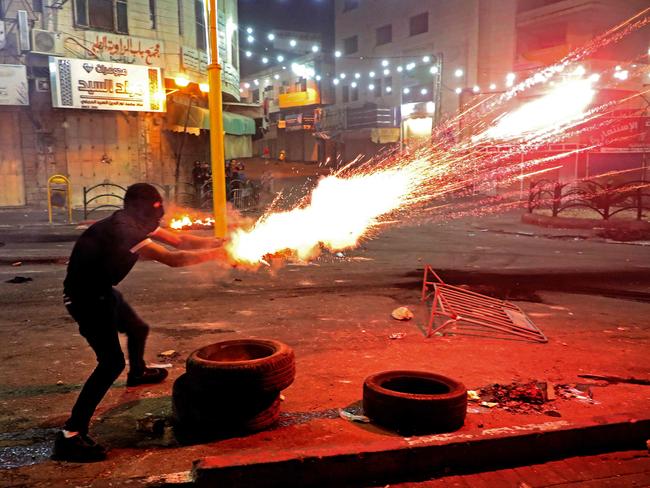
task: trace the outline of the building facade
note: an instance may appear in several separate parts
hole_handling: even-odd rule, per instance
[[[465,0],[446,2],[432,0],[336,0],[335,66],[333,78],[327,81],[334,87],[336,104],[324,111],[323,125],[337,143],[337,151],[347,161],[359,156],[375,154],[387,145],[415,143],[431,135],[432,126],[458,112],[459,108],[476,97],[501,92],[545,66],[553,63],[650,5],[648,0]],[[633,60],[640,64],[648,63],[647,29],[642,29],[620,42],[597,51],[582,63],[587,72],[613,71],[619,64]],[[640,76],[625,83],[613,78],[602,79],[598,91],[625,90],[640,93],[644,88]],[[641,97],[630,110],[640,111]],[[646,158],[642,151],[628,159]],[[530,95],[539,96],[541,91],[531,91]],[[584,168],[576,174],[586,174]]]
[[[110,0],[99,2],[91,0],[17,0],[0,2],[0,75],[0,129],[0,206],[46,206],[46,181],[54,174],[66,175],[71,181],[73,206],[83,203],[83,188],[105,182],[126,186],[137,181],[146,181],[172,189],[178,181],[188,181],[193,160],[209,158],[206,116],[207,97],[200,88],[207,80],[207,34],[204,0]],[[239,102],[239,38],[236,0],[219,1],[219,53],[222,66],[224,101]]]
[[[334,103],[333,90],[325,80],[331,79],[333,68],[333,53],[323,52],[321,35],[302,32],[276,30],[267,34],[270,40],[268,44],[269,55],[265,53],[263,61],[268,67],[242,78],[240,87],[242,100],[259,108],[256,115],[260,129],[259,137],[254,143],[254,154],[260,156],[267,155],[274,158],[282,157],[294,161],[316,161],[323,160],[325,151],[324,142],[318,135],[318,126],[324,106]]]

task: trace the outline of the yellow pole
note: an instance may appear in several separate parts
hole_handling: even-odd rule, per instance
[[[222,103],[221,66],[219,62],[217,28],[217,0],[209,0],[208,14],[209,18],[209,28],[208,32],[209,46],[209,64],[207,69],[209,90],[210,136],[212,179],[213,207],[215,223],[214,228],[215,236],[222,238],[227,235],[226,206],[225,161]]]

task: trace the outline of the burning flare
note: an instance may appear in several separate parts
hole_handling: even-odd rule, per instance
[[[595,95],[593,85],[598,79],[597,75],[586,79],[570,80],[559,85],[547,94],[537,99],[524,104],[515,111],[507,113],[495,121],[494,125],[473,139],[475,143],[484,140],[506,140],[531,137],[539,137],[540,132],[555,131],[560,131],[569,124],[586,116],[586,112]]]
[[[309,204],[289,211],[264,215],[249,231],[238,229],[232,233],[226,249],[233,259],[239,262],[254,265],[261,262],[264,256],[277,254],[291,250],[300,260],[307,260],[318,254],[321,245],[331,251],[338,251],[356,246],[361,237],[381,223],[381,218],[406,204],[420,180],[409,166],[347,177],[331,176],[322,179],[314,190]]]

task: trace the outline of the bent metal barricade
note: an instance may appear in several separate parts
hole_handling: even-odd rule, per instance
[[[59,108],[70,108],[104,110],[146,111],[159,112],[165,111],[165,95],[160,68],[143,66],[66,58],[49,57],[49,63],[53,106]]]

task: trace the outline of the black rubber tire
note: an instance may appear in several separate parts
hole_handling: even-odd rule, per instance
[[[183,374],[174,383],[172,390],[172,411],[174,423],[189,431],[193,431],[202,435],[245,433],[255,432],[266,429],[275,423],[279,417],[280,405],[279,393],[260,393],[252,395],[233,397],[226,394],[220,395],[216,393],[209,394],[194,385],[191,379],[187,374]]]
[[[385,371],[370,376],[364,381],[363,392],[363,406],[365,415],[378,424],[405,434],[421,434],[451,432],[463,427],[467,408],[467,390],[463,384],[450,378],[433,373],[416,371]]]
[[[295,378],[295,355],[291,347],[278,341],[259,339],[240,339],[215,343],[201,348],[191,353],[186,362],[187,373],[196,383],[201,385],[205,388],[215,388],[232,393],[239,392],[271,392],[276,393],[285,389],[292,384]]]

